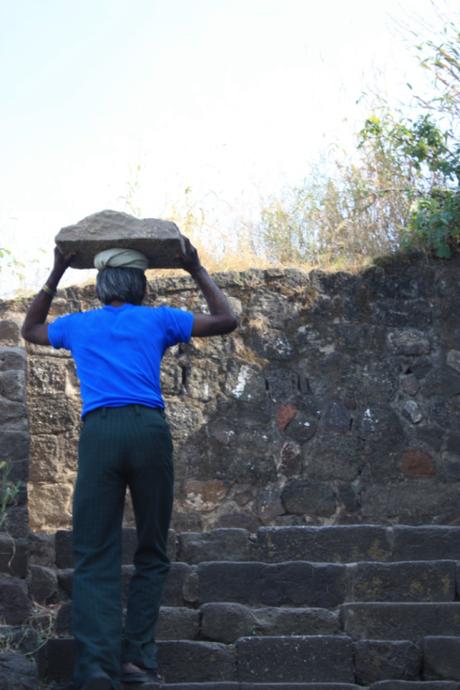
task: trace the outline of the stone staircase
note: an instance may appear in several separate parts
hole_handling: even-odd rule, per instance
[[[201,533],[188,532],[170,535],[171,570],[167,580],[157,632],[161,671],[167,681],[160,687],[171,690],[275,690],[338,690],[368,688],[375,690],[460,690],[460,527],[345,525],[320,527],[262,527],[254,535],[243,529],[217,529]],[[43,688],[63,689],[71,678],[75,646],[69,632],[72,580],[71,531],[58,531],[55,538],[55,558],[60,604],[55,623],[55,635],[39,649],[38,668]],[[136,543],[135,530],[123,529],[123,561],[124,595],[133,568],[131,564]],[[159,685],[124,686],[149,690]],[[34,577],[40,579],[40,566],[34,566]]]

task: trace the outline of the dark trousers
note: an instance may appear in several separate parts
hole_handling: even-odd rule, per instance
[[[72,597],[72,631],[76,641],[77,657],[74,672],[74,681],[78,688],[88,677],[105,674],[110,677],[115,690],[120,690],[121,664],[128,661],[149,669],[157,669],[155,630],[164,582],[170,566],[166,552],[173,497],[173,481],[172,442],[169,426],[162,411],[139,405],[130,405],[122,407],[99,408],[85,416],[79,440],[78,470],[73,499],[73,543],[75,563]],[[136,522],[138,543],[134,558],[134,572],[129,585],[126,619],[123,626],[122,611],[121,545],[123,510],[127,485],[131,493]]]

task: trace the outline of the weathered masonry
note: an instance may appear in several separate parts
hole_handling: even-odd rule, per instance
[[[396,259],[358,274],[270,270],[217,274],[216,279],[230,297],[240,320],[240,328],[229,336],[203,339],[170,350],[164,359],[163,386],[175,443],[176,498],[173,528],[197,531],[214,527],[243,527],[252,531],[264,525],[333,524],[356,523],[457,524],[460,516],[460,313],[458,307],[458,258],[445,262]],[[80,406],[78,382],[69,352],[24,344],[18,332],[29,300],[2,302],[0,329],[0,414],[2,421],[0,458],[12,462],[12,479],[22,481],[21,489],[7,517],[7,528],[17,537],[26,537],[28,529],[49,532],[70,526],[73,484],[75,476]],[[147,304],[165,303],[189,309],[203,309],[204,302],[191,279],[186,275],[152,282]],[[52,316],[99,306],[93,285],[60,290],[52,305]],[[128,499],[124,524],[133,525]]]

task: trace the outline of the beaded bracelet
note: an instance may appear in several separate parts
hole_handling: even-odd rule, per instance
[[[46,283],[41,289],[46,293],[52,296],[56,294],[56,290],[51,289]]]

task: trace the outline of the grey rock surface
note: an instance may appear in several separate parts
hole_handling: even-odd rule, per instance
[[[128,214],[111,210],[105,210],[86,217],[77,223],[65,227],[60,230],[55,239],[58,246],[64,254],[75,253],[71,266],[75,268],[93,268],[94,256],[101,251],[115,247],[134,249],[143,253],[149,259],[149,268],[167,268],[176,267],[180,265],[176,257],[181,248],[181,236],[178,228],[173,222],[150,218],[144,219],[139,219]]]

